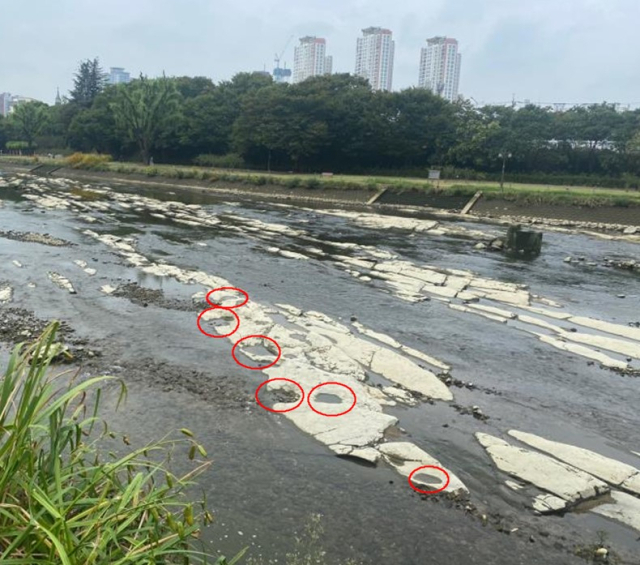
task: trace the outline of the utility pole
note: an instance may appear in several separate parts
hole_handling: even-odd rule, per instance
[[[499,155],[500,158],[502,158],[502,168],[500,186],[502,192],[504,189],[505,170],[506,168],[506,161],[512,157],[512,153],[503,151]]]

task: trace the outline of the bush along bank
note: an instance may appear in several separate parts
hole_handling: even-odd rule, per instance
[[[51,376],[50,365],[65,349],[56,339],[59,323],[52,323],[32,346],[18,345],[10,358],[0,388],[0,561],[17,565],[78,565],[170,563],[211,563],[207,556],[194,548],[202,527],[214,519],[202,504],[190,502],[184,495],[185,489],[209,466],[204,449],[189,430],[182,430],[185,439],[155,442],[138,449],[131,448],[122,457],[111,454],[107,461],[101,451],[117,437],[98,417],[100,397],[97,385],[113,381],[114,377],[97,377],[77,382],[64,375]],[[186,446],[194,468],[185,476],[175,476],[168,467],[169,455]],[[126,436],[119,438],[129,446]],[[229,563],[238,563],[240,555]],[[217,563],[227,563],[222,557]]]

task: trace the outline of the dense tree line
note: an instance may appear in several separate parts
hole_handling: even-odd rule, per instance
[[[560,112],[531,105],[520,109],[501,106],[476,107],[467,102],[450,103],[425,90],[412,88],[397,92],[373,92],[364,79],[345,74],[317,77],[295,85],[277,84],[261,73],[242,73],[217,85],[205,77],[151,78],[142,77],[126,85],[108,86],[97,60],[82,62],[75,77],[73,90],[62,105],[22,104],[8,119],[0,120],[0,144],[21,141],[42,151],[67,149],[76,151],[109,153],[118,159],[179,163],[203,162],[234,163],[261,169],[340,172],[419,171],[435,166],[494,173],[507,161],[509,173],[617,176],[640,176],[640,111],[620,111],[608,104],[579,107]]]

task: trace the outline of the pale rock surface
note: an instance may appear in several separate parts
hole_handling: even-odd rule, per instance
[[[480,443],[486,450],[500,470],[514,477],[532,484],[539,488],[555,495],[572,504],[609,492],[609,486],[604,482],[576,468],[536,452],[513,446],[501,439],[484,433],[475,433],[476,437]]]
[[[13,293],[13,288],[10,286],[6,285],[4,286],[0,286],[0,303],[6,303],[10,301],[11,301]]]
[[[630,478],[639,476],[640,470],[624,463],[601,455],[592,451],[572,445],[549,440],[536,435],[515,430],[509,430],[509,435],[528,445],[551,455],[560,460],[586,472],[613,485],[618,487]],[[640,488],[636,493],[640,495]]]
[[[48,275],[49,279],[57,286],[62,289],[67,291],[71,294],[76,294],[76,291],[70,281],[65,277],[57,273],[53,272],[49,272]]]
[[[547,514],[559,512],[565,510],[568,505],[566,501],[556,496],[549,494],[540,494],[534,498],[532,505],[533,509],[543,514]]]
[[[540,334],[533,332],[538,336],[541,341],[558,349],[576,354],[583,357],[594,360],[606,367],[625,370],[628,366],[628,364],[613,358],[607,355],[594,350],[587,347],[572,343],[568,343],[559,339],[549,336]]]
[[[611,494],[613,502],[600,505],[592,509],[592,512],[618,521],[640,532],[640,499],[625,493],[613,490]]]
[[[434,399],[448,401],[453,400],[453,396],[449,389],[431,372],[420,367],[405,357],[392,351],[380,348],[375,353],[370,366],[371,370],[413,392],[419,393]]]
[[[398,470],[399,473],[408,478],[413,471],[422,466],[429,465],[440,467],[446,470],[450,478],[449,484],[443,492],[455,494],[468,494],[469,491],[462,481],[451,471],[445,467],[435,458],[415,445],[409,442],[391,442],[378,445],[378,449],[386,461]],[[418,487],[425,486],[424,490],[436,490],[445,484],[446,477],[441,473],[434,469],[430,470],[426,469],[424,472],[435,477],[441,478],[443,482],[439,485],[430,484],[420,480],[415,474],[411,481]]]
[[[573,323],[608,333],[616,335],[640,342],[640,328],[635,328],[627,326],[594,319],[586,317],[575,316],[569,319]]]
[[[468,307],[475,310],[479,310],[488,313],[501,317],[509,319],[514,319],[517,315],[511,311],[481,304],[469,304]]]
[[[528,324],[537,326],[554,332],[558,334],[564,332],[563,328],[536,317],[526,315],[522,314],[518,314],[518,319],[522,322]]]
[[[603,349],[638,359],[640,359],[640,342],[634,343],[615,338],[591,334],[567,332],[562,331],[559,335],[563,338],[580,344],[587,345]]]

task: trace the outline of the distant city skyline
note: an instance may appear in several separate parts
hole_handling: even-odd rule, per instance
[[[217,83],[231,78],[237,72],[274,67],[273,54],[282,52],[288,38],[312,35],[325,38],[333,59],[333,73],[354,72],[354,46],[361,29],[371,24],[392,30],[395,47],[393,90],[417,86],[420,51],[427,38],[439,35],[456,38],[464,58],[459,92],[481,103],[507,103],[513,99],[544,103],[618,102],[640,106],[640,69],[634,59],[640,45],[640,37],[635,31],[635,24],[640,18],[640,3],[635,0],[539,0],[535,3],[465,0],[403,0],[402,4],[379,0],[329,0],[319,3],[294,3],[284,0],[247,0],[243,2],[194,0],[188,6],[168,0],[113,0],[107,4],[82,2],[78,0],[31,0],[28,15],[21,3],[6,3],[0,23],[0,50],[12,54],[0,63],[0,92],[11,92],[53,103],[57,85],[64,96],[72,89],[73,77],[80,61],[99,56],[104,67],[120,65],[129,70],[134,78],[141,72],[149,76],[207,76]],[[282,57],[282,64],[293,67],[293,45]]]

